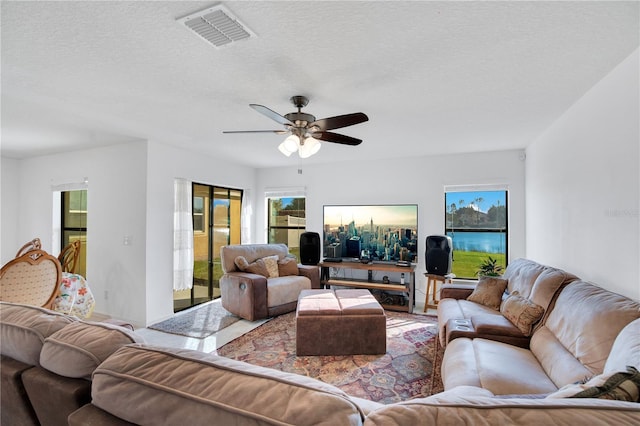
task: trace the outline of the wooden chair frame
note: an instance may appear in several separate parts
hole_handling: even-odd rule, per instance
[[[40,249],[32,249],[10,261],[1,268],[0,273],[0,300],[5,301],[44,307],[51,310],[54,301],[59,293],[59,289],[62,279],[62,271],[60,263],[57,258]],[[55,270],[55,278],[43,282],[33,281],[35,278],[39,278],[38,274],[32,275],[26,273],[24,278],[15,275],[15,270],[28,272],[31,267],[43,269],[42,264],[49,262]]]
[[[58,257],[63,272],[75,273],[76,269],[78,265],[78,261],[80,254],[81,242],[79,239],[68,244],[60,253]]]
[[[18,251],[15,257],[17,258],[31,250],[40,250],[42,249],[41,244],[41,242],[39,238],[34,238],[34,239],[28,242],[21,247]]]

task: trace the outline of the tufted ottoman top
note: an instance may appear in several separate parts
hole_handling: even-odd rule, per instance
[[[353,289],[343,290],[336,289],[335,293],[342,310],[342,315],[384,315],[384,310],[378,302],[367,289]]]
[[[329,289],[312,289],[310,290],[302,290],[299,297],[297,311],[297,316],[338,315],[384,315],[384,310],[378,302],[367,289],[339,289],[334,291]]]
[[[297,316],[324,315],[341,315],[341,308],[339,303],[332,290],[314,289],[301,290],[298,301],[297,312]]]

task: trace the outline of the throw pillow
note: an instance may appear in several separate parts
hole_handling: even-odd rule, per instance
[[[608,378],[602,386],[591,387],[580,392],[572,396],[574,398],[594,398],[614,400],[620,400],[634,402],[640,402],[640,372],[632,366],[627,366],[627,372],[621,372],[615,373]]]
[[[279,276],[298,276],[299,272],[297,264],[297,259],[292,257],[286,257],[279,261],[278,263]]]
[[[602,374],[594,377],[584,384],[570,384],[563,387],[546,398],[593,398],[621,400],[635,402],[640,402],[640,372],[632,366],[627,366],[627,372],[618,372],[611,374]]]
[[[246,269],[249,264],[245,257],[243,256],[238,256],[234,259],[234,263],[238,269],[238,270],[243,271]]]
[[[279,276],[278,263],[279,257],[278,255],[274,255],[272,256],[268,256],[261,259],[264,263],[268,272],[268,278],[274,278]]]
[[[477,285],[472,294],[467,297],[467,300],[489,307],[495,310],[499,310],[502,302],[502,296],[507,286],[508,282],[507,280],[497,277],[492,277],[486,276],[480,278]]]
[[[239,256],[235,258],[234,262],[238,269],[243,272],[247,272],[263,276],[267,278],[269,277],[269,272],[263,260],[258,258],[254,263],[249,263],[244,256]]]
[[[514,291],[504,300],[500,306],[500,312],[522,332],[526,336],[530,336],[532,331],[532,326],[541,318],[544,313],[544,308],[521,296],[518,291]]]

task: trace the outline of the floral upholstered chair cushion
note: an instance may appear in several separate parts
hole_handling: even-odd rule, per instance
[[[60,292],[53,304],[53,310],[77,317],[83,319],[89,318],[92,314],[96,303],[93,295],[84,277],[80,275],[65,272],[60,286]]]

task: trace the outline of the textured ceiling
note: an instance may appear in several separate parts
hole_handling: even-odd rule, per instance
[[[175,20],[215,4],[211,2],[94,1],[1,2],[2,156],[18,158],[139,140],[154,140],[256,167],[317,163],[523,148],[549,127],[562,113],[639,46],[639,2],[478,2],[232,1],[223,3],[258,36],[217,50]],[[282,114],[295,111],[288,98],[299,94],[309,96],[310,104],[302,110],[319,118],[360,111],[367,113],[370,122],[335,131],[365,140],[358,148],[326,143],[318,154],[306,160],[281,156],[276,147],[284,137],[273,134],[222,135],[222,130],[277,129],[281,127],[248,107],[248,103],[260,103]]]

